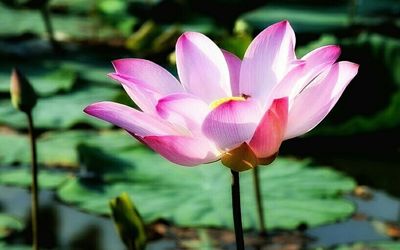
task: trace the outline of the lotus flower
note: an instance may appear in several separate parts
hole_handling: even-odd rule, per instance
[[[234,55],[221,49],[207,37],[201,33],[187,32],[181,35],[176,44],[176,63],[180,82],[165,69],[150,61],[142,59],[121,59],[113,61],[115,72],[108,75],[113,79],[119,82],[140,110],[124,105],[112,102],[100,102],[92,104],[85,108],[86,113],[121,127],[148,146],[170,161],[185,166],[193,166],[221,159],[225,165],[237,171],[247,170],[259,164],[268,164],[277,152],[283,140],[303,135],[321,122],[334,106],[350,81],[354,78],[358,70],[358,65],[347,61],[336,62],[340,54],[340,48],[334,45],[324,46],[312,51],[300,59],[295,56],[295,35],[288,21],[283,21],[267,27],[253,40],[246,52],[242,61]]]

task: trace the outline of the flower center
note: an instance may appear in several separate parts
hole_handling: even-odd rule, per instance
[[[246,99],[246,97],[238,96],[234,96],[232,97],[226,97],[218,99],[214,101],[209,105],[211,109],[214,109],[225,103],[229,101],[245,101]]]

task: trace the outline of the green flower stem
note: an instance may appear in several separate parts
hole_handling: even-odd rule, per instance
[[[242,220],[241,216],[240,195],[240,189],[239,172],[232,170],[231,169],[232,179],[231,187],[232,195],[232,206],[234,225],[236,240],[236,242],[237,250],[244,250],[244,241],[243,237]]]
[[[267,235],[267,231],[265,225],[265,221],[263,205],[262,197],[261,193],[260,182],[259,172],[259,168],[258,166],[254,168],[253,173],[253,179],[255,194],[257,209],[260,232],[260,235]]]
[[[31,112],[27,112],[28,123],[30,140],[31,150],[32,177],[32,183],[31,188],[32,196],[31,194],[32,200],[31,214],[32,218],[32,250],[38,250],[38,231],[39,233],[38,226],[38,181],[37,179],[38,173],[37,158],[36,141],[34,133],[34,127],[33,120]]]
[[[45,25],[46,31],[50,41],[52,47],[54,51],[58,50],[59,48],[58,44],[55,39],[53,26],[51,20],[49,10],[47,4],[44,5],[44,6],[40,8],[41,15],[43,19]]]

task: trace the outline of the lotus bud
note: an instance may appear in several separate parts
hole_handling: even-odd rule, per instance
[[[37,96],[35,91],[30,83],[26,77],[16,68],[14,68],[11,73],[10,90],[11,98],[13,106],[17,109],[26,113],[30,112],[36,104],[37,100]]]
[[[121,238],[129,250],[130,249],[137,250],[141,250],[145,249],[146,239],[146,234],[143,220],[142,219],[134,204],[127,193],[122,193],[121,195],[115,198],[110,201],[110,205],[115,226]]]

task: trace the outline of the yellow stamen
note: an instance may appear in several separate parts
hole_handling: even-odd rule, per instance
[[[214,109],[223,104],[229,101],[244,101],[246,100],[245,97],[242,97],[235,96],[231,97],[226,97],[218,99],[214,101],[210,104],[210,108],[213,109]]]

